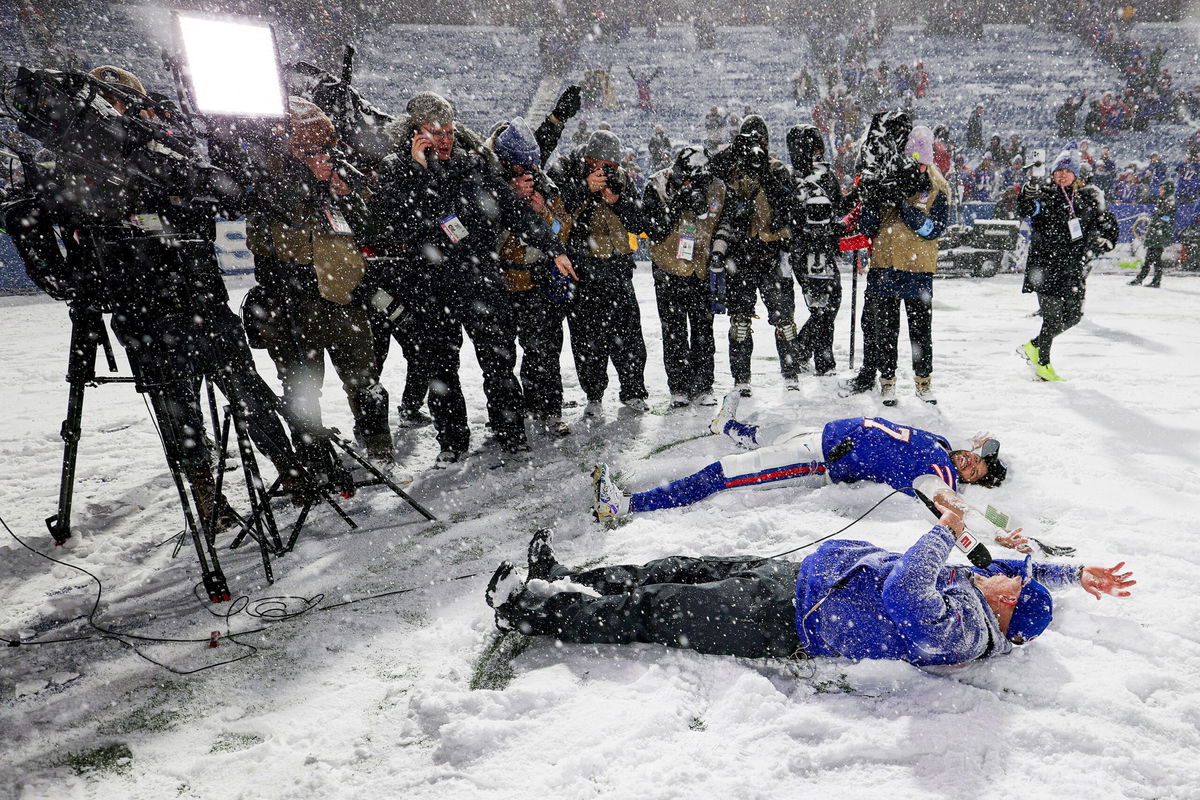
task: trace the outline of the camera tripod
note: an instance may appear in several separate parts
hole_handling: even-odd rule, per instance
[[[220,455],[227,452],[231,430],[235,433],[251,509],[248,519],[234,513],[240,529],[230,548],[237,548],[248,536],[257,542],[267,583],[273,583],[272,559],[292,550],[314,505],[326,502],[352,530],[358,525],[336,502],[332,486],[318,485],[304,469],[298,470],[300,480],[308,486],[303,506],[284,545],[271,505],[271,498],[283,495],[281,476],[267,489],[260,473],[240,405],[234,397],[220,416],[211,376],[166,376],[159,369],[148,367],[130,354],[131,376],[96,374],[97,351],[102,347],[110,374],[118,369],[101,311],[72,305],[70,313],[72,328],[67,380],[70,386],[67,414],[60,429],[64,450],[57,511],[45,521],[56,544],[61,545],[70,538],[73,493],[86,387],[114,383],[131,383],[148,396],[185,522],[175,554],[189,537],[195,549],[206,594],[214,604],[232,599],[215,549],[225,472],[225,458],[220,458],[206,505],[200,496],[208,487],[198,486],[186,469],[178,446],[189,436],[204,435],[203,431],[190,431],[168,389],[182,381],[207,379],[209,409]],[[317,433],[325,438],[325,446],[331,450],[336,445],[357,461],[370,477],[347,484],[342,496],[349,497],[357,488],[384,484],[430,521],[437,518],[357,452],[332,429],[322,429]]]

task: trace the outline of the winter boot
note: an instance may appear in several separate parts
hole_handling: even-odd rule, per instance
[[[601,463],[594,467],[592,474],[594,500],[593,507],[593,515],[600,523],[614,523],[621,517],[629,514],[629,498],[616,483],[611,476],[611,470],[607,464]]]
[[[895,407],[898,403],[895,391],[895,377],[887,378],[881,377],[879,381],[881,398],[883,405],[887,407]]]
[[[704,407],[710,407],[717,406],[720,402],[716,396],[710,391],[706,391],[694,397],[693,402],[698,405]]]
[[[601,399],[589,399],[585,406],[584,415],[587,417],[599,417],[603,415],[603,407]]]
[[[568,435],[572,432],[569,424],[564,421],[560,415],[554,415],[544,414],[537,416],[536,421],[546,434],[558,437],[563,437]]]
[[[425,414],[419,408],[413,408],[401,405],[398,409],[399,428],[412,428],[425,426],[431,424],[433,421],[431,417]]]
[[[433,467],[436,469],[445,469],[461,461],[464,457],[465,453],[455,450],[447,449],[440,452],[435,461]]]
[[[916,397],[920,400],[931,405],[937,405],[937,400],[931,388],[931,376],[915,376]]]
[[[687,395],[680,393],[673,393],[670,398],[670,408],[675,409],[684,408],[690,406],[690,400]]]
[[[840,383],[838,393],[839,396],[844,398],[859,394],[867,393],[873,390],[875,386],[875,373],[873,369],[867,369],[865,368],[852,378]]]
[[[623,407],[639,413],[649,412],[650,408],[647,402],[644,398],[631,398],[621,402]]]
[[[200,475],[188,478],[193,490],[193,498],[196,504],[196,510],[201,519],[197,520],[203,529],[213,518],[215,503],[215,532],[224,531],[241,525],[242,522],[223,494],[217,495],[214,481],[210,475]]]
[[[734,389],[744,398],[748,398],[752,396],[752,389],[750,384],[747,380],[746,382],[740,382],[735,384]]]
[[[527,551],[528,573],[528,580],[544,580],[549,581],[553,579],[553,573],[559,565],[557,561],[551,544],[552,530],[548,528],[537,530],[530,540]]]

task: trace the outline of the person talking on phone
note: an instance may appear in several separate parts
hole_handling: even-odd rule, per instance
[[[1086,186],[1080,181],[1081,159],[1077,151],[1068,150],[1061,153],[1053,162],[1048,186],[1042,177],[1034,174],[1020,191],[1017,216],[1030,218],[1032,233],[1022,292],[1037,294],[1042,323],[1039,334],[1019,347],[1017,352],[1028,360],[1038,379],[1045,381],[1062,381],[1051,362],[1051,346],[1055,339],[1082,319],[1085,293],[1086,265],[1095,256],[1112,250],[1117,236],[1116,221],[1106,209],[1103,194],[1094,187]],[[1035,174],[1045,170],[1034,167]]]
[[[466,327],[482,370],[490,427],[498,444],[511,456],[527,451],[522,390],[515,375],[516,331],[512,309],[504,285],[497,245],[505,229],[547,254],[552,266],[546,267],[573,278],[575,274],[565,249],[545,221],[494,172],[477,149],[465,147],[457,135],[454,105],[434,92],[421,92],[409,100],[406,117],[388,126],[397,150],[387,158],[369,210],[367,244],[379,255],[395,259],[401,278],[393,283],[408,292],[402,301],[410,304],[415,334],[414,348],[421,372],[430,382],[429,404],[441,450],[435,465],[445,466],[459,461],[469,450],[470,438],[465,402],[459,378],[459,355]]]

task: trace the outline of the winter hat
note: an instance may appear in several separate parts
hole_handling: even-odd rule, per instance
[[[1079,176],[1081,172],[1080,162],[1081,160],[1079,152],[1071,150],[1065,150],[1057,156],[1050,174],[1063,169],[1070,171],[1074,176]]]
[[[739,129],[739,135],[754,140],[754,144],[760,147],[765,151],[769,143],[769,134],[768,127],[764,119],[760,116],[756,114],[751,114],[744,119]]]
[[[1030,579],[1023,588],[1019,596],[1010,621],[1006,636],[1011,641],[1024,644],[1031,641],[1043,632],[1051,622],[1053,613],[1053,600],[1047,588],[1037,581]]]
[[[292,131],[290,139],[292,145],[302,151],[316,151],[332,145],[338,138],[332,121],[320,108],[311,102],[302,98],[293,96],[288,98],[290,116]]]
[[[437,125],[443,127],[449,127],[453,125],[455,118],[455,108],[451,102],[439,94],[429,91],[417,93],[407,102],[406,109],[409,122],[414,125],[426,123]]]
[[[677,155],[671,169],[672,177],[681,183],[685,180],[693,179],[700,175],[708,168],[709,160],[707,155],[702,149],[692,146],[684,146]]]
[[[141,94],[146,95],[144,86],[138,77],[131,72],[122,68],[110,65],[95,67],[90,73],[94,77],[106,83],[120,85],[134,90]]]
[[[811,172],[813,163],[819,158],[818,151],[823,155],[825,148],[823,140],[815,126],[804,124],[799,124],[789,129],[786,137],[786,141],[790,160],[795,170],[806,175]]]
[[[917,163],[929,165],[933,164],[933,152],[934,134],[928,126],[919,125],[913,127],[908,137],[904,151],[905,155],[914,159]]]
[[[510,164],[528,167],[536,167],[541,165],[541,153],[535,137],[528,124],[523,117],[515,117],[495,139],[494,151],[501,160]]]
[[[621,158],[621,144],[619,138],[609,130],[597,130],[590,135],[584,150],[584,155],[597,161],[605,161],[615,163],[619,162]]]

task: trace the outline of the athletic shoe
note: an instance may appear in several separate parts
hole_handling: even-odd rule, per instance
[[[716,434],[723,434],[728,423],[735,418],[738,408],[740,402],[741,396],[736,390],[726,395],[718,412],[710,424],[709,429]]]
[[[916,389],[915,393],[917,398],[922,401],[931,405],[937,405],[937,400],[931,388],[931,376],[915,376],[915,381]]]
[[[650,408],[646,400],[642,398],[631,398],[621,402],[624,407],[633,411],[641,413],[648,412]]]
[[[398,406],[398,424],[400,428],[412,428],[425,426],[432,423],[432,418],[424,413],[418,408],[409,408],[402,406]]]
[[[704,407],[708,407],[717,406],[720,402],[716,396],[710,391],[701,394],[695,397],[694,400],[695,404]]]
[[[881,398],[883,405],[887,407],[895,407],[898,403],[895,391],[895,378],[881,378],[879,382]]]
[[[1037,365],[1040,359],[1039,350],[1030,340],[1019,347],[1017,351],[1020,355],[1033,365]]]
[[[670,407],[674,409],[689,407],[690,403],[690,400],[687,395],[680,393],[673,393],[670,398]]]
[[[744,398],[748,398],[752,396],[752,390],[751,385],[747,382],[743,383],[739,383],[735,384],[734,389]]]
[[[1133,286],[1142,284],[1141,280],[1135,278],[1135,279],[1129,281],[1127,285]]]
[[[592,474],[594,500],[593,509],[593,514],[598,521],[604,523],[613,523],[628,513],[627,505],[628,498],[612,478],[607,464],[601,463],[594,467]]]
[[[876,382],[873,370],[863,370],[853,377],[840,383],[838,393],[839,397],[844,398],[873,391]]]
[[[1043,381],[1050,382],[1066,380],[1058,375],[1050,363],[1044,365],[1037,365],[1035,371],[1036,376]]]
[[[524,589],[525,582],[517,572],[514,564],[508,561],[502,561],[495,571],[485,591],[485,600],[490,608],[499,609],[509,602]]]
[[[589,400],[586,405],[584,411],[584,415],[587,417],[600,417],[603,413],[602,401],[598,400]]]
[[[558,565],[551,543],[552,535],[552,530],[548,528],[537,530],[530,540],[527,551],[528,573],[528,580],[551,580],[553,571]]]

